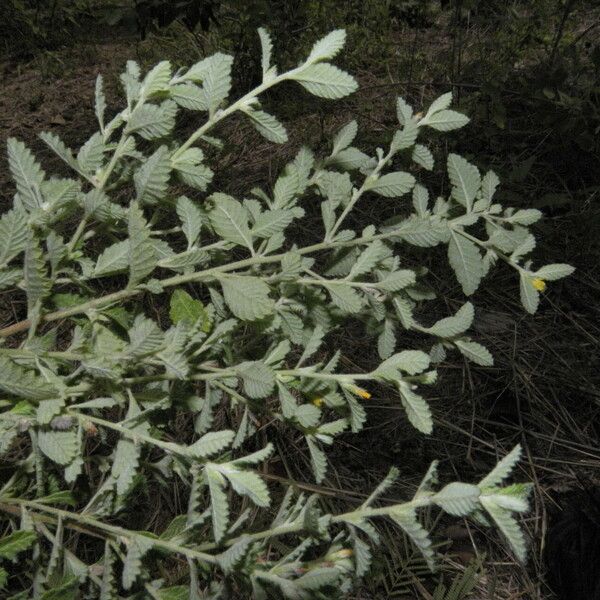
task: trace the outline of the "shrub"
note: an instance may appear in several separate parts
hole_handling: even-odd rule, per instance
[[[77,179],[48,178],[29,150],[18,140],[8,140],[9,163],[17,188],[13,206],[0,220],[0,281],[3,289],[18,287],[26,294],[27,318],[0,330],[1,452],[9,456],[12,474],[0,491],[0,509],[6,518],[0,543],[0,580],[20,597],[69,598],[84,588],[89,597],[116,598],[122,593],[158,598],[198,598],[202,587],[210,597],[341,597],[368,571],[379,518],[389,518],[409,537],[433,569],[436,555],[418,513],[427,506],[497,525],[522,561],[527,551],[514,514],[526,511],[529,484],[502,485],[521,455],[518,446],[477,484],[455,482],[436,488],[436,464],[432,464],[412,498],[398,505],[379,501],[399,475],[395,467],[363,503],[346,513],[328,514],[317,494],[307,495],[299,484],[273,485],[266,468],[275,449],[268,432],[281,427],[306,444],[315,482],[323,482],[327,469],[326,449],[344,432],[361,430],[372,385],[394,388],[410,422],[425,435],[433,431],[432,413],[419,388],[436,383],[435,363],[456,350],[478,365],[492,365],[491,353],[467,334],[475,315],[472,303],[427,327],[422,323],[434,294],[425,287],[426,269],[404,264],[395,251],[405,243],[424,249],[446,245],[451,267],[465,294],[472,295],[499,259],[517,272],[524,308],[533,314],[546,283],[572,272],[568,265],[550,265],[535,270],[525,258],[536,243],[528,227],[540,218],[539,210],[506,210],[492,199],[499,180],[452,153],[447,159],[451,195],[432,201],[411,172],[433,168],[433,154],[417,140],[429,129],[445,132],[464,126],[469,119],[450,108],[451,94],[440,96],[422,116],[398,98],[399,127],[389,148],[370,157],[352,144],[358,129],[353,121],[336,133],[330,155],[320,159],[303,147],[278,178],[271,192],[254,188],[243,202],[210,188],[213,174],[199,145],[220,146],[210,130],[233,113],[242,113],[266,139],[282,144],[288,137],[282,123],[261,108],[258,95],[280,82],[295,81],[313,95],[334,100],[356,91],[356,80],[328,62],[342,49],[346,34],[338,29],[316,43],[305,62],[281,74],[272,63],[270,37],[261,29],[263,83],[227,106],[232,58],[218,53],[174,75],[168,62],[160,62],[141,80],[139,65],[130,61],[122,78],[127,106],[108,121],[101,76],[96,83],[96,112],[99,128],[75,155],[54,133],[41,138],[77,175]],[[342,370],[340,350],[331,353],[323,338],[351,322],[362,322],[377,342],[379,365],[368,373]],[[157,533],[134,530],[139,492],[150,487],[185,488],[188,509]],[[347,228],[347,217],[364,197],[388,204],[412,193],[412,214],[354,231]],[[301,199],[320,203],[321,239],[306,245],[294,225],[306,215]],[[179,109],[207,112],[207,120],[181,144],[172,135]],[[178,557],[176,584],[186,577],[185,585],[172,585],[159,565],[170,557]],[[407,330],[420,336],[420,348],[398,348],[397,334]],[[169,308],[152,319],[141,300],[150,296]]]

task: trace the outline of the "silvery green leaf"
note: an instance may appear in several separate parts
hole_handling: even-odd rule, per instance
[[[240,364],[235,368],[236,371],[242,379],[245,393],[252,399],[260,399],[268,397],[272,392],[275,386],[275,374],[271,368],[261,361],[248,361]]]
[[[204,470],[206,482],[209,488],[211,500],[210,506],[212,513],[212,518],[213,532],[216,543],[221,540],[226,531],[229,520],[229,505],[227,495],[224,490],[225,484],[225,478],[215,469],[216,465],[207,464]]]
[[[171,171],[171,162],[169,156],[169,152],[167,146],[161,146],[144,162],[134,175],[134,181],[136,190],[137,198],[141,203],[154,204],[161,200],[165,196]]]
[[[220,431],[215,431],[207,433],[187,448],[187,452],[190,456],[203,458],[207,458],[216,454],[220,453],[231,445],[235,435],[234,431],[228,430],[224,430]]]
[[[231,69],[233,61],[233,56],[217,53],[207,59],[207,63],[206,68],[203,74],[203,84],[202,88],[205,96],[209,112],[211,116],[220,105],[228,96],[231,86]]]
[[[375,240],[363,250],[354,263],[348,275],[348,279],[354,279],[359,276],[372,271],[375,266],[383,256],[385,249],[384,244],[379,240]]]
[[[128,332],[130,343],[126,350],[127,354],[134,357],[139,356],[143,356],[152,353],[160,348],[163,342],[163,333],[155,322],[141,314],[136,316],[132,326]]]
[[[294,218],[294,213],[290,210],[278,209],[261,212],[257,217],[251,231],[252,236],[260,238],[268,238],[276,234],[281,232],[291,223]]]
[[[177,104],[171,100],[166,100],[161,105],[145,104],[137,107],[133,112],[127,124],[127,133],[136,133],[146,140],[152,140],[164,137],[170,134],[174,127],[177,110]]]
[[[23,265],[24,285],[27,296],[28,312],[32,311],[36,304],[49,294],[51,287],[51,282],[48,276],[46,265],[42,251],[37,240],[30,236],[26,244],[25,251],[25,256]]]
[[[377,282],[374,286],[381,290],[395,292],[414,284],[416,281],[416,276],[413,270],[399,270],[388,274],[382,281]]]
[[[415,509],[402,508],[390,513],[390,517],[408,536],[419,550],[425,559],[430,570],[434,570],[435,566],[435,553],[432,547],[432,544],[427,532],[418,521]]]
[[[272,42],[270,35],[267,30],[262,27],[261,26],[258,30],[261,46],[261,65],[263,77],[264,81],[267,75],[267,74],[271,68],[272,51],[273,47]]]
[[[486,223],[486,228],[490,236],[489,243],[499,249],[503,252],[510,253],[514,252],[517,248],[524,244],[529,244],[529,239],[530,235],[528,230],[524,227],[517,225],[512,229],[508,229],[503,227]]]
[[[457,279],[466,295],[472,295],[477,289],[483,276],[484,272],[482,257],[479,249],[475,243],[453,230],[448,248],[448,254],[449,262],[455,273]]]
[[[461,334],[471,327],[474,317],[474,306],[468,301],[458,310],[454,316],[444,318],[438,321],[431,327],[427,329],[427,332],[443,338],[450,338]]]
[[[451,91],[440,96],[435,100],[433,101],[428,110],[426,116],[430,116],[440,111],[448,109],[451,104],[453,95]]]
[[[404,124],[403,128],[395,133],[391,143],[391,149],[395,152],[413,147],[417,138],[419,131],[418,125],[412,118]]]
[[[0,290],[8,288],[14,286],[19,283],[22,279],[23,273],[21,269],[11,269],[7,270],[0,270]]]
[[[510,511],[499,506],[495,503],[493,499],[482,495],[480,500],[482,505],[501,531],[504,534],[517,557],[521,562],[525,561],[527,553],[525,539],[522,531]]]
[[[346,39],[346,32],[342,28],[331,32],[314,44],[308,57],[306,63],[312,63],[324,60],[328,60],[336,56],[343,47]]]
[[[413,306],[410,300],[405,296],[399,294],[394,297],[393,302],[396,313],[402,325],[405,329],[411,329],[414,324],[413,311]]]
[[[296,408],[292,416],[297,421],[301,427],[308,428],[314,428],[319,424],[322,414],[321,410],[313,404],[302,404]]]
[[[136,535],[129,543],[126,556],[123,563],[122,582],[124,589],[129,590],[140,575],[142,571],[142,558],[153,546],[152,538],[141,535]]]
[[[335,165],[342,169],[350,171],[351,170],[360,169],[371,160],[368,155],[358,149],[353,147],[349,147],[339,152],[332,158],[327,160],[327,162]]]
[[[523,271],[520,271],[520,296],[521,302],[526,311],[531,314],[535,314],[539,305],[539,292],[534,286],[534,277]]]
[[[152,68],[147,74],[142,83],[140,93],[145,99],[156,93],[168,90],[171,77],[171,66],[169,61],[161,61]]]
[[[520,225],[527,226],[531,225],[535,223],[541,219],[543,215],[542,212],[537,209],[522,209],[517,211],[509,217],[506,218],[506,221],[510,223],[515,223]]]
[[[224,239],[252,250],[252,235],[248,225],[248,213],[241,203],[228,195],[221,193],[215,193],[209,198],[212,202],[212,207],[208,214],[212,226],[217,234]]]
[[[382,176],[374,181],[370,180],[366,188],[367,190],[375,192],[380,195],[386,197],[399,197],[409,192],[415,184],[415,179],[411,174],[404,172],[394,172]]]
[[[340,571],[334,567],[318,567],[309,570],[309,571],[294,581],[295,585],[304,590],[319,590],[324,587],[336,586],[342,575]]]
[[[273,208],[278,209],[285,208],[292,204],[294,199],[300,191],[300,187],[298,170],[296,168],[287,169],[277,180],[273,189]]]
[[[467,212],[471,212],[474,201],[481,186],[481,180],[479,170],[473,165],[460,156],[455,154],[449,154],[447,163],[448,173],[452,187],[452,197],[463,206],[467,209]]]
[[[4,213],[0,219],[0,268],[6,265],[26,248],[28,237],[28,227],[26,214],[21,210],[15,208]]]
[[[127,269],[129,262],[129,241],[125,240],[114,244],[105,249],[98,258],[93,273],[94,277],[99,277],[113,274]]]
[[[55,396],[57,392],[55,388],[43,378],[38,376],[35,372],[25,369],[4,356],[0,356],[0,389],[11,395],[34,400],[43,400]]]
[[[397,233],[399,238],[403,239],[410,244],[421,247],[433,247],[446,242],[450,239],[450,229],[446,220],[434,216],[423,218],[413,215],[395,227],[386,227],[384,231],[391,231],[393,228]]]
[[[389,318],[384,321],[383,329],[378,337],[378,353],[381,359],[385,359],[390,357],[395,349],[396,343],[395,327],[393,321]]]
[[[428,115],[420,121],[420,125],[426,125],[436,130],[444,132],[450,131],[461,128],[468,124],[471,120],[463,114],[453,110],[442,110],[430,115]]]
[[[310,332],[310,336],[307,340],[302,354],[296,365],[296,369],[302,364],[320,348],[322,344],[323,338],[325,333],[320,325],[316,325],[314,329]]]
[[[321,483],[325,476],[327,469],[327,461],[326,456],[312,436],[306,436],[307,445],[309,449],[311,465],[315,480],[317,483]]]
[[[0,558],[8,560],[14,560],[17,558],[18,554],[29,549],[37,540],[37,534],[33,531],[19,530],[7,535],[6,535],[0,539]]]
[[[515,466],[521,458],[522,452],[521,444],[517,444],[510,452],[499,461],[489,474],[480,481],[479,486],[482,489],[495,487],[500,485],[512,472]]]
[[[149,228],[142,211],[136,202],[131,202],[128,217],[129,249],[129,280],[128,284],[130,287],[139,283],[154,270],[156,263],[155,253],[150,242],[150,237]]]
[[[491,205],[495,192],[497,188],[500,183],[498,176],[492,171],[488,171],[482,179],[481,191],[482,193],[482,198],[485,202],[487,207]]]
[[[252,543],[252,538],[241,536],[238,541],[233,544],[225,551],[218,556],[218,563],[225,573],[232,573],[240,565],[250,550]],[[187,597],[188,589],[183,589],[186,596],[181,598],[181,600],[185,600]],[[178,600],[174,598],[173,600]]]
[[[287,142],[288,138],[287,131],[277,118],[261,110],[256,110],[248,108],[243,111],[251,120],[254,126],[260,134],[268,140],[280,144]]]
[[[363,305],[363,301],[360,295],[355,289],[342,283],[331,283],[327,282],[324,286],[329,293],[332,301],[338,308],[347,313],[356,313],[360,311]]]
[[[471,361],[482,366],[493,366],[494,360],[489,350],[480,344],[469,340],[456,340],[455,344],[461,353]]]
[[[397,117],[400,125],[404,126],[406,122],[410,120],[413,114],[413,109],[406,102],[402,97],[398,97],[397,100],[396,107]]]
[[[50,132],[44,132],[39,135],[41,140],[45,142],[48,147],[67,164],[73,169],[78,172],[81,171],[77,160],[74,156],[72,150],[66,146],[62,140],[56,135]]]
[[[358,88],[358,84],[352,76],[336,67],[328,63],[315,63],[301,69],[297,72],[290,76],[290,78],[299,82],[307,91],[316,96],[328,99],[336,99],[344,97],[354,92]]]
[[[181,196],[177,199],[176,206],[176,212],[182,224],[182,230],[188,242],[188,248],[191,248],[199,238],[203,222],[202,214],[197,204],[185,196]]]
[[[430,408],[426,401],[412,390],[408,384],[401,382],[398,387],[402,404],[412,425],[421,432],[427,434],[431,434],[433,429],[433,421]]]
[[[225,476],[233,488],[238,494],[246,496],[251,499],[254,504],[260,507],[266,507],[270,505],[270,497],[268,489],[266,485],[259,475],[253,472],[240,470],[228,463],[224,465],[214,465],[214,468],[218,470],[223,476]]]
[[[250,321],[261,319],[272,314],[274,309],[274,301],[269,297],[270,289],[268,285],[262,280],[256,277],[246,276],[227,275],[226,277],[221,277],[219,281],[222,287],[225,300],[228,306],[234,315],[243,320]]]
[[[81,172],[90,174],[94,174],[99,169],[103,162],[105,146],[102,134],[100,132],[96,132],[81,148],[77,155],[77,163]]]
[[[263,462],[271,456],[274,450],[273,444],[269,443],[265,447],[259,450],[248,455],[243,456],[239,458],[229,462],[230,465],[237,466],[249,466],[256,465]]]
[[[348,123],[337,132],[333,140],[333,148],[331,154],[334,158],[339,152],[348,148],[355,138],[358,130],[358,123],[354,120]]]
[[[189,148],[179,156],[172,161],[172,166],[180,179],[186,184],[201,191],[205,191],[212,180],[214,175],[213,171],[208,167],[202,163],[203,157],[203,152],[198,148]]]
[[[7,142],[8,156],[9,166],[13,180],[15,181],[18,195],[21,200],[28,211],[33,211],[41,207],[44,201],[41,193],[40,188],[45,176],[44,172],[29,149],[21,142],[14,138],[9,138]]]
[[[65,404],[65,398],[61,398],[59,399],[52,399],[42,400],[38,405],[36,412],[36,419],[39,425],[48,425],[52,420],[56,416],[61,412]]]
[[[410,375],[414,375],[423,372],[429,367],[430,361],[429,356],[424,352],[417,350],[405,350],[388,358],[382,363],[377,368],[374,372],[376,374],[384,374],[393,373],[397,370],[402,370]]]
[[[554,281],[569,276],[574,272],[575,268],[570,265],[562,263],[556,263],[543,266],[535,273],[535,277],[539,278],[546,281]]]
[[[457,482],[454,482],[447,485],[432,497],[433,502],[449,514],[456,516],[465,516],[470,514],[478,507],[479,503],[480,489],[475,485]]]
[[[201,88],[190,82],[171,86],[170,91],[170,97],[181,107],[188,110],[203,111],[209,110],[206,101],[206,97]]]
[[[37,442],[38,446],[41,452],[54,462],[61,465],[66,465],[74,459],[79,450],[79,442],[76,430],[63,431],[45,430],[38,431]]]
[[[432,171],[434,166],[434,160],[433,155],[429,149],[425,146],[420,144],[415,144],[412,155],[412,160],[427,170]]]
[[[104,119],[106,108],[106,101],[103,88],[103,79],[102,75],[98,75],[96,79],[95,88],[95,112],[99,125],[101,131],[104,131]]]
[[[201,329],[206,331],[210,326],[210,318],[202,302],[194,298],[183,289],[177,288],[172,294],[170,300],[170,306],[169,315],[173,324],[177,324],[181,322],[186,322],[189,326],[193,326],[202,318]]]

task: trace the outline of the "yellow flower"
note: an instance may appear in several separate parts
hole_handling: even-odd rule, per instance
[[[324,403],[324,399],[320,397],[316,397],[312,399],[311,403],[317,407],[321,407]]]
[[[542,279],[538,277],[533,279],[532,284],[535,289],[540,292],[541,292],[545,291],[546,287],[546,282]]]
[[[364,389],[357,386],[354,390],[355,393],[362,398],[367,400],[371,398],[371,393]]]

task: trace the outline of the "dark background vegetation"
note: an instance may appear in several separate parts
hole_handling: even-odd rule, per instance
[[[563,507],[579,507],[585,523],[588,496],[600,482],[599,302],[600,208],[600,6],[592,0],[320,0],[289,2],[262,0],[145,0],[136,7],[134,0],[3,0],[0,9],[0,143],[10,136],[20,137],[38,152],[49,172],[63,168],[36,137],[43,130],[56,131],[71,147],[84,141],[94,129],[92,103],[95,74],[103,72],[113,107],[118,107],[118,75],[127,59],[134,58],[146,68],[163,58],[178,66],[190,64],[217,49],[236,53],[235,95],[259,81],[259,50],[255,29],[263,24],[274,34],[278,64],[290,66],[318,36],[340,26],[348,30],[348,43],[341,62],[360,80],[361,91],[340,103],[317,102],[285,86],[270,93],[264,103],[290,127],[290,142],[276,149],[234,119],[223,127],[228,144],[218,159],[215,185],[241,195],[259,183],[274,181],[279,169],[303,143],[323,149],[332,132],[352,118],[359,120],[365,150],[388,142],[395,128],[395,97],[400,94],[419,108],[451,89],[461,110],[473,118],[469,127],[436,143],[437,169],[428,182],[434,193],[444,193],[444,155],[452,149],[485,169],[493,168],[504,181],[499,195],[508,204],[542,209],[546,218],[539,227],[539,257],[545,262],[570,262],[578,269],[567,281],[550,285],[536,317],[526,316],[519,304],[517,284],[510,272],[500,269],[477,294],[475,336],[492,350],[497,364],[492,368],[475,367],[452,356],[441,366],[441,382],[432,401],[437,426],[430,440],[413,431],[399,407],[380,396],[371,401],[368,426],[360,436],[348,436],[331,458],[335,468],[320,490],[336,508],[362,497],[393,464],[400,467],[408,494],[433,458],[440,458],[442,477],[475,480],[500,456],[521,441],[526,453],[518,478],[535,482],[535,500],[525,525],[531,544],[530,562],[523,567],[514,563],[496,536],[467,524],[436,523],[436,537],[445,556],[442,576],[449,580],[474,558],[486,557],[473,598],[551,598],[552,568],[548,569],[544,554],[553,541],[548,535]],[[430,597],[436,580],[421,579],[423,566],[408,544],[389,529],[373,576],[356,598]],[[446,263],[433,257],[429,265],[442,296],[440,311],[456,309],[463,300],[459,289],[447,273]],[[375,344],[358,329],[341,340],[349,360],[366,369],[376,355]],[[290,459],[283,473],[303,481],[308,470],[298,459],[300,450],[280,439],[280,451]],[[14,194],[5,159],[0,161],[0,201],[4,210]],[[147,507],[153,507],[151,529],[170,508],[168,499],[148,492]],[[363,206],[364,220],[379,219],[381,206]],[[12,321],[10,298],[3,298],[2,324]],[[179,124],[182,130],[194,128],[195,120]]]

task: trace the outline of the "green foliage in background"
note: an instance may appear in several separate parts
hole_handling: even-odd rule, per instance
[[[451,107],[452,94],[443,94],[420,114],[399,97],[396,106],[398,125],[390,145],[371,156],[361,150],[355,121],[347,124],[334,137],[327,157],[302,148],[270,189],[255,188],[239,199],[215,190],[208,151],[223,144],[211,131],[222,120],[238,112],[273,144],[287,141],[285,125],[261,107],[259,95],[281,82],[295,82],[316,98],[340,99],[358,89],[354,78],[330,62],[343,48],[346,32],[337,29],[315,44],[304,62],[281,73],[273,61],[271,37],[260,29],[262,83],[230,104],[232,56],[218,53],[176,73],[165,60],[143,75],[131,61],[122,76],[126,107],[109,117],[100,76],[96,88],[97,130],[76,153],[50,132],[40,137],[75,173],[72,179],[49,178],[28,148],[15,138],[8,141],[8,159],[17,189],[12,208],[0,218],[0,287],[26,299],[27,318],[0,330],[0,448],[12,471],[0,491],[4,535],[0,540],[0,582],[18,598],[74,598],[81,589],[91,598],[298,598],[343,597],[368,573],[381,519],[388,519],[408,537],[434,569],[437,556],[419,514],[428,507],[498,527],[517,557],[525,561],[526,543],[515,516],[528,510],[529,484],[504,484],[521,456],[518,446],[479,482],[438,484],[434,462],[411,498],[396,504],[382,499],[399,476],[395,467],[362,504],[344,513],[329,514],[317,494],[307,494],[294,482],[273,483],[269,467],[278,461],[271,434],[276,427],[302,442],[312,468],[305,477],[322,483],[328,471],[327,451],[343,433],[361,431],[373,389],[392,390],[415,429],[430,434],[435,423],[424,389],[436,383],[435,365],[449,353],[461,354],[478,365],[492,365],[492,354],[469,335],[475,308],[468,300],[454,313],[435,321],[428,309],[434,297],[425,269],[402,258],[405,246],[446,249],[448,273],[470,297],[502,263],[514,270],[524,310],[535,313],[545,284],[572,273],[565,264],[534,266],[528,258],[536,243],[530,229],[542,216],[536,209],[507,209],[494,199],[499,178],[450,153],[446,165],[451,187],[445,197],[431,198],[419,175],[434,168],[434,157],[425,142],[429,130],[446,133],[468,124],[468,118]],[[153,485],[171,494],[176,484],[188,507],[160,532],[137,531],[129,525],[138,492]],[[327,334],[360,323],[379,361],[370,372],[347,372],[341,351],[326,343]],[[408,215],[350,230],[347,219],[359,202],[411,208]],[[173,135],[178,115],[186,110],[207,115],[205,121],[183,142]],[[321,220],[307,225],[320,239],[302,244],[305,210],[318,206]],[[168,319],[144,309],[147,298],[168,307]],[[168,582],[162,564],[176,560],[178,579]],[[403,332],[416,334],[419,345],[405,347]]]

